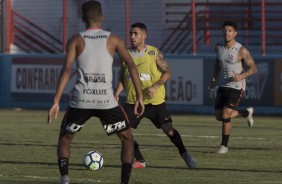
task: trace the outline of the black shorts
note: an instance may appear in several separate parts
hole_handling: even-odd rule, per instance
[[[68,108],[63,119],[61,126],[61,128],[73,133],[77,132],[78,131],[82,128],[86,121],[92,117],[96,117],[99,118],[108,136],[109,135],[110,135],[124,131],[130,128],[130,127],[127,116],[124,110],[121,106],[117,106],[117,107],[110,109],[81,109],[69,107]]]
[[[225,107],[235,110],[237,107],[243,95],[243,90],[241,89],[242,90],[232,89],[234,88],[219,87],[217,93],[217,95],[215,99],[215,110],[219,110],[224,108]]]
[[[136,116],[134,113],[134,106],[135,105],[126,103],[124,108],[128,116],[131,127],[136,129],[140,122],[143,118],[147,118],[151,120],[151,121],[155,126],[157,128],[161,128],[162,125],[166,123],[171,123],[172,121],[171,117],[168,110],[166,103],[164,101],[164,103],[157,105],[153,105],[151,104],[145,105],[145,111],[143,115],[138,118]]]

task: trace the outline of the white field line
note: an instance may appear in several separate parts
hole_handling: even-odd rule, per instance
[[[197,136],[193,135],[183,135],[182,133],[181,137],[190,137],[199,138],[214,139],[218,139],[222,137],[220,136],[221,137],[217,136],[212,136],[206,135],[208,136],[200,135]],[[165,137],[168,135],[162,134],[141,134],[135,133],[132,135],[137,136],[152,136],[161,137]],[[266,140],[266,139],[258,137],[232,137],[232,139],[241,139],[256,140]]]
[[[22,176],[22,178],[28,178],[37,179],[48,180],[48,181],[52,180],[52,181],[57,179],[59,182],[59,177],[46,177],[38,176],[29,175],[25,176]],[[85,182],[102,183],[113,183],[113,181],[103,181],[99,180],[83,179],[72,179],[73,182],[80,182],[78,183]],[[260,182],[256,181],[257,182],[246,182],[246,184],[281,184],[281,182],[279,181],[267,181],[269,182],[264,181]],[[12,176],[4,175],[0,174],[0,178],[3,177],[3,178],[6,177],[10,177]],[[17,180],[19,177],[20,176],[17,176]],[[244,183],[245,182],[241,183],[244,184]]]
[[[39,176],[31,175],[27,175],[25,176],[18,176],[16,177],[17,179],[21,177],[24,178],[40,179],[45,180],[51,181],[52,179],[52,181],[57,180],[59,181],[60,180],[59,176],[57,177],[51,177]],[[110,180],[106,181],[97,180],[89,179],[75,179],[75,178],[73,179],[71,178],[72,181],[76,183],[78,182],[79,183],[87,182],[96,183],[113,183],[113,181],[108,181]],[[14,177],[16,176],[4,175],[0,174],[0,178],[1,177],[5,178],[3,177],[9,178]]]

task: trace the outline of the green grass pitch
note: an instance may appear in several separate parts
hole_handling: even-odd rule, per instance
[[[282,117],[267,117],[255,116],[255,124],[253,128],[248,127],[245,119],[241,118],[233,119],[233,131],[230,138],[228,154],[220,155],[216,153],[221,139],[221,123],[216,121],[212,115],[173,115],[173,124],[181,135],[185,145],[192,154],[197,162],[197,169],[189,170],[175,148],[162,131],[155,128],[149,121],[144,119],[137,130],[133,130],[135,138],[139,143],[148,165],[145,169],[133,170],[130,180],[131,184],[275,184],[282,183]],[[60,178],[57,164],[56,147],[61,120],[64,112],[60,112],[59,117],[48,126],[47,122],[47,111],[17,110],[0,110],[0,184],[52,184],[59,183]],[[118,184],[120,179],[120,143],[116,135],[107,137],[98,119],[92,118],[76,136],[72,145],[69,173],[73,184],[86,184],[95,183]],[[90,150],[96,150],[102,153],[104,158],[104,165],[102,169],[97,171],[85,170],[82,164],[83,155]]]

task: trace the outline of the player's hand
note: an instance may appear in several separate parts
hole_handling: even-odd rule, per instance
[[[117,102],[119,101],[119,95],[115,95],[114,97]]]
[[[143,98],[139,98],[139,99],[135,101],[134,110],[134,114],[138,117],[140,117],[144,112],[145,108],[143,100]]]
[[[155,87],[151,87],[153,86],[149,87],[146,93],[148,97],[149,96],[151,99],[157,90],[157,88]]]
[[[233,72],[233,77],[232,75],[233,81],[237,82],[242,80],[242,79],[241,75],[237,73],[234,71]]]
[[[214,89],[216,82],[217,81],[212,80],[209,86],[208,87],[209,92],[210,91],[214,90]]]
[[[53,105],[49,111],[48,115],[48,119],[47,123],[50,124],[51,123],[53,114],[54,114],[54,119],[57,119],[59,111],[59,104],[53,104]]]

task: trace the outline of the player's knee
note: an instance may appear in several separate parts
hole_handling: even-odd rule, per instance
[[[167,123],[161,126],[161,127],[163,131],[166,135],[170,137],[173,136],[174,132],[174,128],[173,128],[171,123]]]
[[[121,141],[121,142],[130,141],[128,142],[133,142],[133,137],[130,129],[127,130],[119,133],[118,132],[118,136]]]
[[[165,133],[168,137],[172,137],[174,134],[174,129],[171,129],[166,132]]]
[[[71,143],[73,139],[75,134],[71,133],[66,134],[62,135],[61,135],[58,141],[58,146],[61,147],[69,146]]]
[[[223,120],[222,118],[222,123],[230,123],[231,122],[231,118],[224,118]]]

